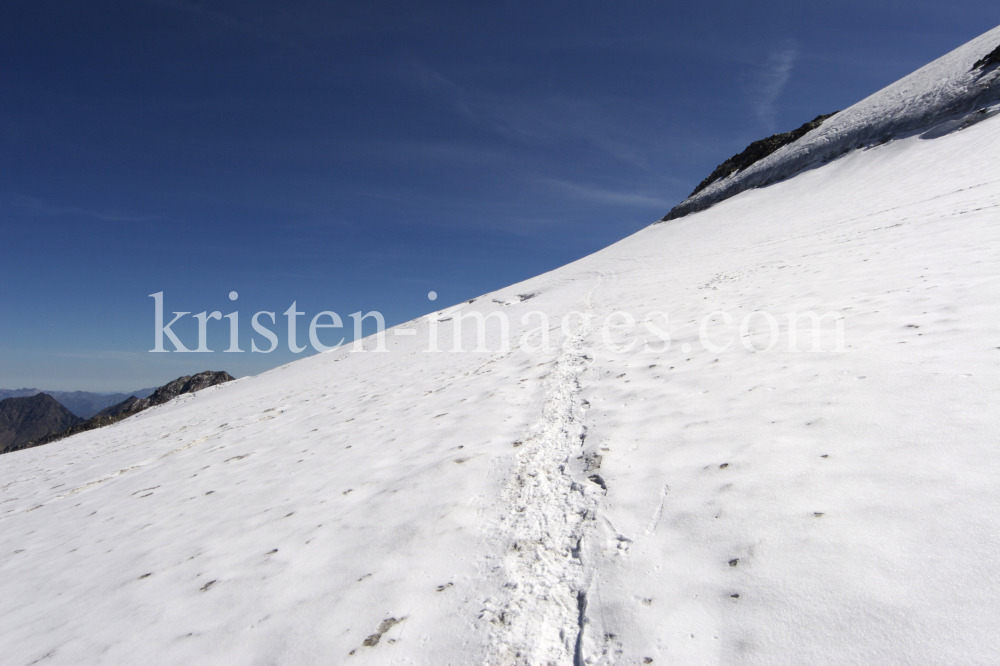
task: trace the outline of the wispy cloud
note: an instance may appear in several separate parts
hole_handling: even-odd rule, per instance
[[[472,125],[509,141],[533,146],[561,143],[584,144],[614,159],[639,169],[650,170],[643,146],[648,144],[648,136],[641,139],[622,130],[622,123],[607,107],[606,103],[560,95],[516,97],[508,93],[501,94],[491,91],[464,87],[438,71],[419,61],[412,61],[398,71],[399,76],[410,85],[438,98],[442,105],[463,118]]]
[[[754,110],[760,122],[770,130],[774,130],[776,110],[776,103],[788,82],[798,56],[798,51],[794,48],[788,48],[771,54],[764,69],[760,74],[753,95],[753,104]]]
[[[114,210],[98,210],[69,206],[61,206],[52,204],[42,200],[30,197],[14,196],[11,201],[19,208],[29,214],[48,217],[57,216],[76,216],[89,218],[106,222],[122,222],[131,223],[152,222],[161,220],[163,216],[153,215],[140,215]]]
[[[558,179],[544,179],[540,181],[574,198],[606,204],[635,207],[664,209],[672,204],[665,199],[632,191],[611,190],[599,187],[580,184]]]

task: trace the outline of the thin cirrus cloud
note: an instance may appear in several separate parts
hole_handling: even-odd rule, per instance
[[[635,207],[665,209],[673,205],[667,200],[659,197],[651,196],[632,191],[619,191],[583,185],[559,179],[543,179],[539,181],[573,198],[605,204]]]
[[[396,70],[396,75],[410,85],[439,100],[442,107],[451,110],[472,125],[514,144],[534,145],[565,143],[583,143],[616,160],[642,170],[649,170],[648,158],[638,146],[639,138],[620,131],[621,123],[603,101],[599,102],[562,95],[552,95],[541,97],[519,97],[463,87],[445,75],[421,62],[415,60]]]
[[[52,204],[43,200],[31,197],[17,196],[10,201],[17,210],[36,216],[50,217],[69,216],[83,217],[105,222],[122,222],[129,223],[152,222],[161,220],[163,216],[155,215],[136,214],[113,210],[100,210],[69,206],[63,206]]]
[[[776,103],[788,82],[798,56],[798,51],[793,47],[772,53],[769,57],[767,65],[760,75],[754,95],[753,108],[760,122],[771,131],[774,127],[776,112]]]

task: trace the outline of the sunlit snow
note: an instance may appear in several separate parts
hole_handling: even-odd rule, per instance
[[[387,353],[335,351],[181,398],[107,428],[0,457],[0,661],[6,664],[642,664],[1000,664],[1000,408],[1000,118],[979,122],[947,125],[860,150],[771,186],[744,192],[703,212],[653,226],[573,264],[455,308],[508,315],[514,349],[501,353],[493,326],[484,353],[428,353],[427,320],[408,323],[417,336],[386,335]],[[748,351],[738,325],[752,311],[843,313],[846,352],[789,353],[785,327],[772,351]],[[667,312],[673,341],[666,351],[640,327],[609,332],[615,346],[639,342],[626,354],[609,350],[600,327],[560,330],[558,323],[571,310],[592,315],[599,326],[613,312]],[[532,310],[549,314],[553,350],[527,354],[515,344],[538,321],[520,322]],[[714,310],[731,314],[732,326],[716,315],[708,329],[718,354],[704,349],[698,326]],[[758,349],[767,346],[766,328],[755,325],[749,334]],[[440,349],[451,349],[450,322],[440,325]],[[954,67],[981,57],[969,50]]]

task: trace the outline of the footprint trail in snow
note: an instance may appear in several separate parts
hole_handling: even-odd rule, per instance
[[[586,435],[586,402],[580,398],[581,376],[593,362],[592,352],[586,347],[592,296],[603,280],[600,276],[586,297],[584,313],[573,334],[565,340],[560,353],[546,379],[545,396],[541,415],[521,445],[511,477],[501,494],[502,515],[496,528],[507,550],[502,564],[505,599],[487,601],[483,615],[493,623],[485,663],[491,666],[511,665],[603,663],[592,659],[585,662],[584,652],[587,645],[587,602],[591,573],[585,558],[585,541],[594,529],[598,505],[605,492],[601,486],[572,471],[570,460],[581,453]]]

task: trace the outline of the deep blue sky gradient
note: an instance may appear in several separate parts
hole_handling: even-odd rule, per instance
[[[382,311],[391,325],[540,273],[591,253],[648,225],[687,195],[717,164],[757,139],[853,103],[1000,23],[996,0],[771,2],[365,2],[171,0],[91,1],[5,0],[0,7],[0,294],[0,388],[130,390],[208,368],[250,375],[293,359],[290,352],[223,354],[229,334],[214,321],[213,354],[149,354],[153,344],[153,292],[165,291],[168,310],[241,312],[243,348],[250,349],[250,316],[258,310],[283,312],[294,300],[309,317],[318,312]],[[195,347],[194,322],[176,331]],[[433,305],[425,297],[432,288],[441,296]]]

